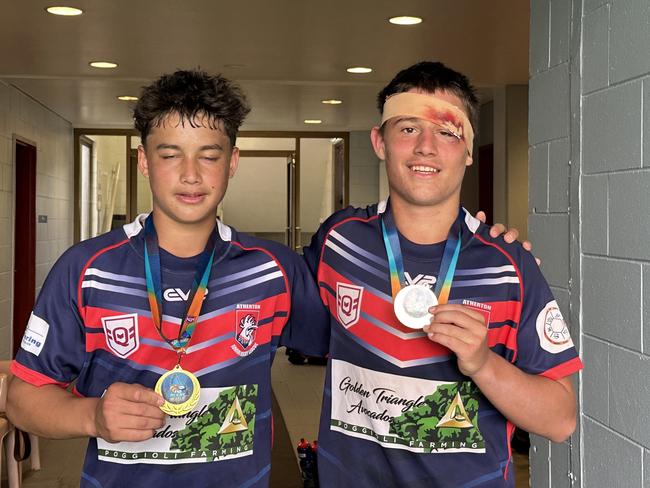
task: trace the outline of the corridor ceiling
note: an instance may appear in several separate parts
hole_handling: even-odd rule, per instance
[[[131,103],[117,100],[119,95],[138,95],[140,88],[162,73],[181,68],[197,68],[221,74],[238,81],[249,96],[253,109],[243,130],[344,130],[367,129],[376,123],[375,93],[399,70],[421,60],[438,60],[468,75],[485,99],[490,99],[493,87],[506,84],[526,84],[528,75],[529,1],[520,0],[241,0],[237,1],[203,0],[0,0],[0,77],[71,122],[76,127],[131,128]],[[61,17],[48,14],[44,9],[52,4],[79,7],[85,12],[78,17]],[[423,17],[423,23],[413,26],[395,26],[386,21],[397,14]],[[88,66],[95,59],[118,62],[117,69],[101,70]],[[349,74],[346,67],[365,66],[374,69],[370,74]],[[341,105],[323,105],[321,99],[342,99]],[[314,127],[304,124],[304,119],[321,119],[323,123]]]

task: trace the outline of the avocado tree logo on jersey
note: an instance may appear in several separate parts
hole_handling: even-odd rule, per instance
[[[337,315],[340,323],[346,328],[348,328],[357,323],[360,317],[360,310],[363,291],[363,287],[344,283],[337,282],[336,298],[337,306]]]
[[[118,356],[122,358],[126,358],[138,349],[139,345],[138,328],[138,317],[136,313],[123,315],[106,317],[101,318],[103,328],[105,333],[106,343],[110,350]]]

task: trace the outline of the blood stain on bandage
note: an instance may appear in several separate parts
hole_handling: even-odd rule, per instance
[[[449,111],[441,111],[434,108],[429,108],[425,114],[426,119],[443,127],[449,130],[459,137],[463,139],[463,129],[462,125],[458,120],[455,114]]]

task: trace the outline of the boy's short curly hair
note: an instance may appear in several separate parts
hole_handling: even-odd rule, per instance
[[[144,144],[152,128],[162,125],[166,117],[175,113],[179,115],[181,124],[187,122],[193,127],[204,125],[213,129],[220,129],[225,132],[234,146],[238,129],[251,109],[245,95],[238,85],[219,75],[214,76],[202,71],[192,70],[179,70],[171,74],[163,75],[151,84],[145,87],[134,108],[134,122]]]

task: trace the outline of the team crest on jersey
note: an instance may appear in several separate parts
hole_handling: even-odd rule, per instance
[[[348,328],[357,323],[360,317],[360,311],[363,292],[363,287],[338,282],[337,285],[336,297],[337,303],[337,314],[339,321],[344,327]]]
[[[259,345],[255,342],[259,319],[260,310],[251,306],[251,308],[236,309],[235,340],[237,344],[231,346],[232,350],[240,356],[249,356]]]
[[[126,358],[139,348],[138,323],[138,316],[135,314],[129,314],[117,316],[103,317],[101,319],[106,339],[106,344],[113,353],[122,358]]]

